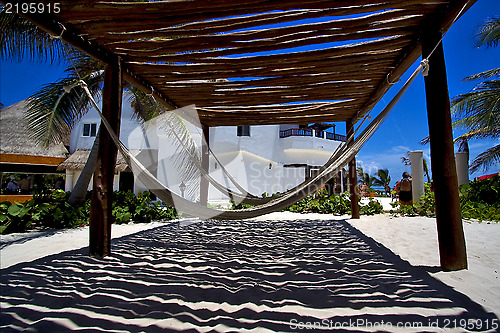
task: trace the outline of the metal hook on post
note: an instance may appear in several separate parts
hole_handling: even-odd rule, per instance
[[[53,39],[62,39],[62,37],[64,33],[66,30],[66,28],[62,23],[58,22],[58,23],[61,28],[61,32],[58,36],[50,35],[50,38]]]

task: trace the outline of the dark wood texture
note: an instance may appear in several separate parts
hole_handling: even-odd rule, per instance
[[[101,257],[111,254],[111,225],[113,221],[112,210],[112,203],[114,171],[117,155],[117,148],[107,131],[104,130],[100,132],[100,137],[96,169],[93,180],[93,188],[91,200],[90,223],[90,232],[89,249],[90,255]],[[122,71],[120,59],[116,58],[112,63],[105,65],[102,111],[104,117],[110,124],[115,133],[119,136],[120,128],[122,93]],[[101,128],[105,128],[101,122]]]
[[[454,149],[448,89],[445,64],[442,43],[439,43],[429,61],[429,74],[425,78],[425,85],[431,152],[431,164],[436,200],[436,215],[441,266],[444,271],[453,271],[467,268],[466,248],[463,230],[454,153]],[[422,48],[425,57],[430,54],[440,40],[441,35],[437,27],[424,29]]]
[[[348,164],[348,173],[350,193],[351,207],[351,215],[353,219],[360,219],[360,210],[358,200],[357,174],[356,165],[356,159],[354,155],[352,159]],[[354,140],[354,126],[351,120],[347,120],[346,123],[346,131],[348,144]]]

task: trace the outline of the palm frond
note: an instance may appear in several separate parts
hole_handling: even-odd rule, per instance
[[[484,46],[491,47],[495,47],[498,45],[500,38],[500,17],[495,17],[490,19],[489,19],[481,26],[476,34],[476,47]]]
[[[460,152],[464,152],[469,153],[469,148],[468,139],[464,138],[458,138],[453,141],[456,143],[458,143],[458,151]]]
[[[465,77],[463,80],[466,81],[471,81],[482,80],[492,78],[499,76],[500,76],[500,68],[495,68],[490,70],[489,70]]]
[[[145,93],[134,87],[129,88],[130,95],[129,100],[132,107],[134,111],[135,120],[140,122],[147,121],[159,116],[161,113],[166,112],[166,109],[161,106],[152,96]]]
[[[376,176],[373,181],[374,185],[383,186],[389,185],[391,181],[391,178],[389,174],[389,170],[387,169],[380,169],[376,171]]]
[[[500,162],[500,145],[497,145],[488,149],[476,157],[469,167],[470,172],[473,173],[482,169],[482,170],[486,171],[489,167],[494,165]]]
[[[75,85],[80,79],[74,76],[64,78],[56,82],[45,85],[37,92],[28,99],[28,108],[26,111],[26,116],[34,140],[40,144],[46,146],[51,143],[61,142],[70,130],[74,124],[88,109],[90,105],[88,97],[82,87],[76,86],[69,92],[65,91],[66,87]],[[102,77],[98,75],[89,75],[83,79],[87,84],[93,96],[97,96],[102,86]]]
[[[497,123],[500,117],[500,80],[489,80],[481,83],[468,93],[459,95],[453,98],[451,102],[452,104],[454,117],[459,118],[472,117],[469,119],[481,125],[478,126],[490,126],[495,123]],[[457,123],[457,126],[461,123]]]
[[[455,143],[459,143],[464,140],[469,141],[472,139],[475,139],[496,138],[500,136],[500,131],[498,128],[495,133],[488,129],[478,129],[476,130],[472,130],[459,136],[453,140]]]
[[[60,63],[66,60],[64,54],[64,45],[60,40],[52,38],[50,35],[29,21],[16,14],[6,12],[5,7],[0,9],[0,59],[3,61],[10,60],[21,61],[25,59],[30,61],[42,63],[48,61],[51,63]]]
[[[130,90],[131,94],[130,99],[137,120],[146,120],[157,126],[158,131],[169,138],[174,148],[174,152],[172,160],[173,166],[179,172],[179,176],[187,186],[186,191],[186,195],[194,197],[199,189],[199,184],[196,180],[201,178],[201,173],[198,167],[201,165],[201,152],[190,130],[184,120],[179,116],[169,111],[158,103],[152,96],[132,87]],[[150,123],[146,122],[144,126],[148,127]]]

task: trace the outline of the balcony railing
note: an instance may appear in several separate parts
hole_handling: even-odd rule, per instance
[[[280,138],[284,138],[292,136],[312,137],[313,136],[313,132],[312,129],[304,129],[296,128],[293,128],[289,129],[280,131]]]
[[[289,129],[280,131],[280,138],[284,138],[294,136],[307,137],[311,137],[324,138],[329,140],[340,141],[346,142],[346,136],[338,134],[322,131],[314,131],[311,129],[291,128],[293,129]]]
[[[325,132],[325,138],[331,140],[346,142],[347,141],[347,137],[344,135],[337,134],[333,133]]]

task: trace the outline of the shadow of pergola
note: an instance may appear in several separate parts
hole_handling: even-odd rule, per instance
[[[398,326],[412,326],[411,332],[439,330],[443,328],[465,327],[471,331],[487,331],[498,318],[473,301],[432,277],[422,267],[414,267],[343,221],[288,220],[284,221],[206,221],[186,226],[175,223],[117,239],[113,243],[113,255],[102,259],[87,257],[88,249],[75,250],[16,265],[1,271],[1,306],[0,325],[2,332],[25,330],[52,332],[71,330],[119,332],[152,332],[168,330],[207,331],[249,331],[264,332],[334,329],[364,331],[391,331]]]

